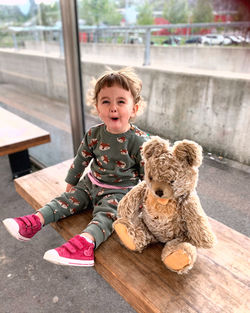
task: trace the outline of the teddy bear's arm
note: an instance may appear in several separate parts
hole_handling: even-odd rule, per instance
[[[139,213],[140,206],[142,205],[143,200],[146,190],[146,183],[147,182],[143,181],[137,185],[130,190],[122,199],[119,203],[118,208],[118,217],[122,217],[131,218],[135,215]]]
[[[194,192],[185,202],[183,209],[183,217],[186,223],[189,238],[191,243],[198,247],[207,248],[211,248],[216,242],[216,237],[211,228],[208,218],[203,209],[200,202],[198,195]]]

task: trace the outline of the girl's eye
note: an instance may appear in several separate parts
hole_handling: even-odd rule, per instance
[[[107,100],[105,100],[101,103],[104,104],[108,104],[110,102]]]
[[[122,104],[126,103],[125,102],[124,100],[121,100],[117,103]]]

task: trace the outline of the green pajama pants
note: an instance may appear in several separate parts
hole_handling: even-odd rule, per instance
[[[46,225],[52,222],[56,222],[61,219],[75,214],[80,213],[89,208],[93,208],[93,219],[83,231],[91,234],[95,239],[96,248],[112,234],[112,225],[117,215],[117,207],[118,203],[122,198],[130,189],[111,189],[103,188],[93,184],[86,175],[81,181],[68,192],[63,193],[62,195],[54,199],[39,210],[39,212],[43,215]]]

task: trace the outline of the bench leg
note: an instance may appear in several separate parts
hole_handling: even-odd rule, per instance
[[[23,150],[25,151],[22,151],[11,154],[8,155],[11,169],[12,171],[13,179],[20,177],[26,174],[28,174],[32,172],[31,167],[31,165],[29,157],[28,150]]]

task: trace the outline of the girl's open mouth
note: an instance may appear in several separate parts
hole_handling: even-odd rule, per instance
[[[110,119],[114,120],[112,121],[117,121],[119,119],[116,117]]]

